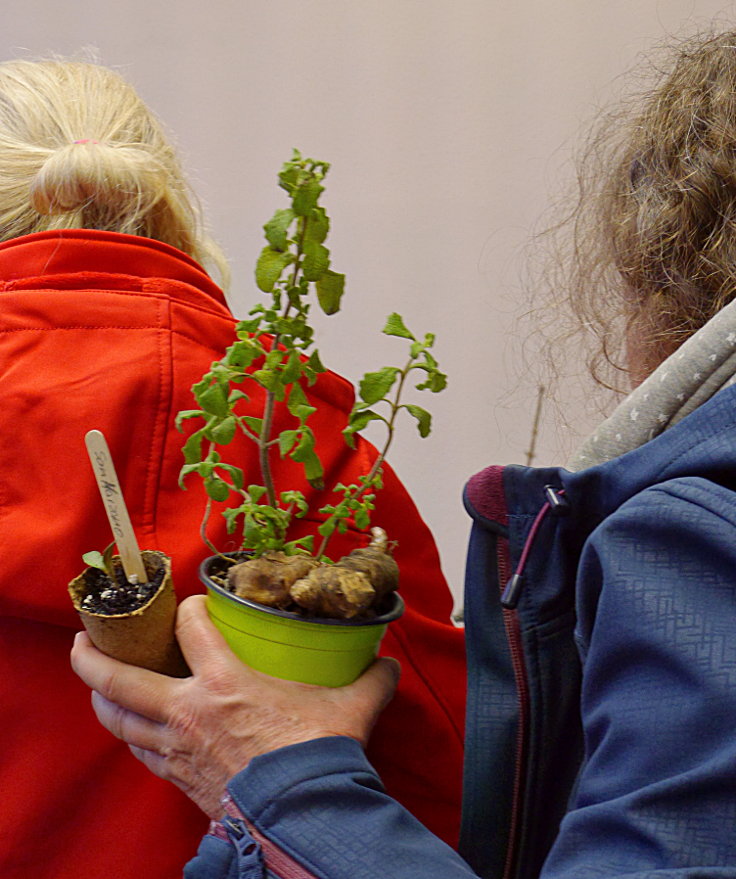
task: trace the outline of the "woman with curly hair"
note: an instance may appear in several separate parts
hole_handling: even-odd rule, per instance
[[[474,523],[468,556],[465,614],[469,672],[461,854],[440,843],[387,796],[361,749],[394,685],[398,669],[382,659],[351,687],[330,693],[283,684],[270,690],[264,678],[232,662],[196,599],[182,605],[179,621],[181,644],[195,673],[190,686],[180,686],[100,656],[81,635],[72,654],[76,670],[95,690],[97,716],[156,773],[176,781],[216,820],[187,873],[187,877],[251,876],[390,877],[485,877],[721,879],[736,872],[736,211],[736,31],[697,38],[678,46],[654,84],[625,114],[612,115],[592,138],[579,203],[566,228],[573,227],[565,295],[577,322],[592,338],[592,374],[612,386],[626,373],[632,391],[563,468],[489,467],[469,480],[464,499]]]

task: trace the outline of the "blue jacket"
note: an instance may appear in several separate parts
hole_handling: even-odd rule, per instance
[[[469,481],[464,498],[473,522],[468,558],[465,605],[469,670],[462,857],[431,835],[382,791],[381,783],[355,742],[341,738],[322,739],[260,756],[230,782],[229,818],[206,837],[185,875],[190,879],[285,877],[332,879],[466,879],[473,876],[569,879],[625,876],[629,879],[714,879],[736,875],[736,386],[722,391],[670,430],[623,457],[574,474],[559,468],[491,467]]]

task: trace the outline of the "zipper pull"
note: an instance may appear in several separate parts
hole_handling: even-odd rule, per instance
[[[227,833],[230,840],[236,851],[237,865],[237,879],[265,879],[265,870],[261,848],[258,842],[251,836],[242,820],[226,815],[221,822]]]
[[[518,604],[524,582],[522,573],[515,573],[508,581],[501,596],[500,603],[503,608],[511,610],[515,609]]]
[[[570,513],[570,504],[565,495],[564,489],[558,491],[553,485],[546,485],[544,488],[545,497],[550,506],[550,513],[555,516],[564,516]]]

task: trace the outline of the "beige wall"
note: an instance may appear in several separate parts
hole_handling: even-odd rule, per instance
[[[101,62],[121,68],[175,132],[206,203],[214,230],[231,258],[234,270],[233,309],[242,316],[257,296],[250,279],[263,223],[283,202],[273,177],[293,146],[333,164],[325,202],[334,221],[331,242],[334,267],[347,273],[349,296],[342,315],[326,325],[321,350],[328,364],[356,380],[365,370],[394,361],[393,346],[378,336],[385,314],[398,309],[415,331],[438,333],[438,355],[452,382],[443,396],[428,400],[437,424],[431,438],[420,443],[409,426],[391,457],[437,535],[448,579],[459,596],[469,523],[461,507],[461,488],[467,476],[489,463],[524,462],[532,416],[534,388],[521,388],[509,399],[519,344],[512,328],[524,247],[550,196],[570,174],[568,156],[577,133],[598,103],[616,92],[615,78],[652,42],[706,25],[713,16],[736,23],[735,3],[705,0],[210,0],[29,1],[5,10],[3,55],[10,58],[97,48]],[[560,461],[555,431],[547,418],[540,439],[537,463]]]

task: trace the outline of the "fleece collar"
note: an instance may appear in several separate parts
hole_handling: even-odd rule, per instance
[[[629,395],[583,444],[567,465],[570,470],[581,470],[610,460],[641,446],[679,422],[721,390],[736,381],[736,300],[727,305],[704,326],[687,340]]]

